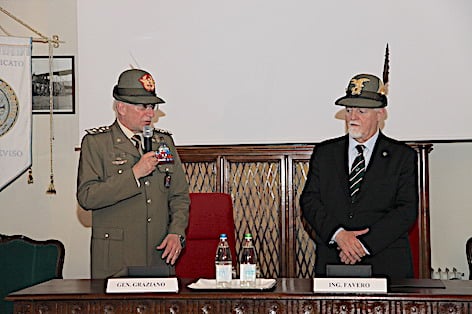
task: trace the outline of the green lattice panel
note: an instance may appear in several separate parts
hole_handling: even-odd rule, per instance
[[[236,252],[240,252],[241,242],[245,233],[250,232],[253,236],[258,257],[258,263],[262,277],[271,278],[277,278],[280,272],[279,266],[280,250],[279,246],[281,229],[280,222],[280,202],[281,198],[280,191],[280,162],[230,162],[229,171],[229,190],[234,202],[236,233]]]
[[[307,233],[302,222],[301,215],[301,211],[299,203],[299,199],[304,187],[307,176],[309,165],[309,161],[298,161],[293,163],[293,179],[292,188],[293,186],[294,211],[296,222],[296,271],[297,277],[306,278],[314,278],[315,251],[314,246],[314,242]]]
[[[216,162],[189,162],[183,163],[183,167],[189,184],[189,192],[217,192],[217,179]]]

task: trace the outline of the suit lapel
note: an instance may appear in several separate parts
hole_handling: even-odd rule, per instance
[[[343,188],[345,195],[345,197],[350,198],[349,187],[349,167],[348,162],[348,144],[349,146],[348,135],[344,136],[342,141],[340,141],[335,149],[334,154],[335,167],[340,183]]]
[[[360,189],[359,198],[361,198],[364,193],[368,192],[371,186],[373,181],[375,182],[375,177],[382,174],[387,166],[388,168],[387,161],[391,154],[388,141],[385,140],[385,136],[381,131],[377,140],[374,146],[371,158],[367,166],[365,175]]]

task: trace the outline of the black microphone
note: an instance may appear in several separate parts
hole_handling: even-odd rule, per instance
[[[146,153],[152,151],[152,141],[153,131],[153,127],[148,125],[145,125],[143,129],[143,134],[144,142],[143,140],[144,146],[144,153]]]

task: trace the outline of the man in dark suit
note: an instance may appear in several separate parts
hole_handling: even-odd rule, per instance
[[[106,278],[129,266],[142,266],[162,269],[163,274],[174,274],[174,264],[178,258],[184,245],[184,236],[188,221],[190,200],[187,180],[170,132],[159,129],[151,129],[146,139],[141,138],[143,129],[152,125],[159,104],[164,102],[161,98],[156,96],[154,78],[147,72],[136,68],[122,72],[113,91],[116,120],[112,125],[88,130],[82,141],[78,171],[77,192],[77,199],[82,208],[92,211],[91,268],[92,278]],[[147,146],[141,144],[146,140]]]
[[[417,218],[418,207],[417,160],[415,151],[408,146],[384,135],[380,130],[380,125],[385,118],[387,101],[386,87],[380,79],[373,75],[359,74],[350,80],[345,96],[336,101],[336,105],[345,106],[345,118],[348,134],[322,142],[315,147],[310,161],[307,179],[300,199],[300,203],[304,218],[315,232],[316,250],[315,275],[326,276],[326,264],[372,264],[372,275],[393,278],[408,278],[413,277],[412,257],[408,237],[408,232]]]

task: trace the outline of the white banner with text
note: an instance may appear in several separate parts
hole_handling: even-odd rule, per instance
[[[27,170],[32,165],[32,135],[31,131],[32,125],[32,86],[31,63],[31,53],[32,51],[31,38],[21,38],[0,36],[0,174],[0,191],[12,182]]]

